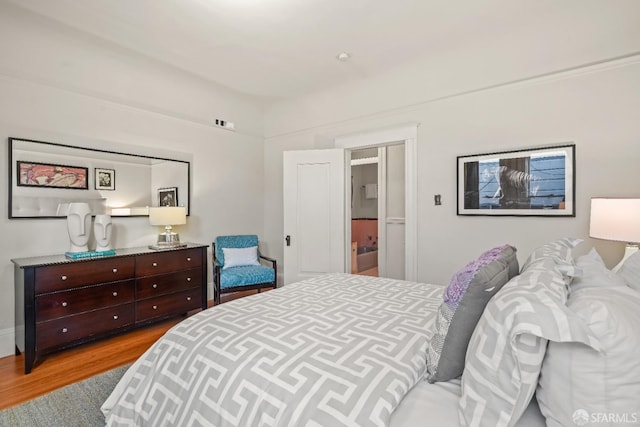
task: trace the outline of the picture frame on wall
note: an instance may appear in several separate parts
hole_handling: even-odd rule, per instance
[[[536,148],[461,156],[457,156],[457,215],[508,216],[557,216],[575,217],[575,143]]]
[[[167,188],[162,188],[158,189],[158,206],[163,207],[167,206],[172,207],[178,206],[178,187],[169,187]]]
[[[96,168],[94,170],[94,181],[96,190],[115,190],[115,170],[112,169]]]
[[[88,189],[88,168],[79,166],[62,165],[56,164],[25,161],[17,161],[17,185],[27,187],[43,187],[69,189]]]

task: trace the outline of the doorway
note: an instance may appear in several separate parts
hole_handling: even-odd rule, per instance
[[[352,272],[352,248],[351,223],[352,219],[351,208],[351,167],[351,153],[363,149],[373,149],[378,151],[378,213],[377,217],[378,227],[377,247],[378,269],[379,276],[413,281],[417,279],[417,124],[406,125],[335,138],[335,147],[345,149],[345,179],[345,227],[345,265],[348,272]],[[389,170],[386,166],[389,159],[403,159],[402,169]],[[396,179],[393,184],[386,178],[388,173]],[[354,192],[363,191],[354,188]],[[389,190],[392,194],[388,195]]]
[[[350,151],[351,176],[352,183],[351,188],[351,272],[355,274],[405,279],[405,237],[406,233],[405,208],[405,142],[397,142],[364,149],[355,149]]]

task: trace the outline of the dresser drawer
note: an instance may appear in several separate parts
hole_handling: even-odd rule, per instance
[[[85,261],[81,261],[37,268],[35,271],[35,293],[39,294],[102,283],[125,280],[133,277],[135,266],[135,257],[119,257],[110,259]]]
[[[136,322],[143,322],[154,318],[180,314],[201,307],[201,290],[197,288],[189,290],[140,301],[136,302]]]
[[[144,277],[136,280],[136,298],[139,299],[154,297],[195,287],[200,287],[202,284],[202,276],[200,267],[195,269],[185,270],[174,273]]]
[[[49,320],[93,310],[99,309],[111,306],[133,302],[134,298],[135,280],[127,280],[129,281],[117,282],[83,288],[77,288],[73,290],[36,296],[36,321],[39,322]]]
[[[137,277],[143,276],[160,274],[172,272],[179,270],[197,267],[201,267],[203,262],[201,249],[190,249],[186,250],[176,250],[162,251],[155,253],[140,255],[136,257],[135,273]]]
[[[44,322],[36,323],[37,351],[45,350],[50,348],[63,346],[81,339],[86,339],[94,335],[103,334],[134,323],[134,303],[130,303],[124,305],[111,307]]]

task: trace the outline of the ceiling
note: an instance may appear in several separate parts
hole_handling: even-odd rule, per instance
[[[557,31],[580,15],[592,11],[601,0],[491,0],[469,1],[431,0],[73,0],[12,0],[16,5],[92,35],[99,37],[206,79],[244,93],[275,99],[290,98],[379,74],[448,49],[471,43],[480,38],[501,37],[531,26]],[[352,56],[348,62],[337,61],[336,56],[341,52],[349,52]]]

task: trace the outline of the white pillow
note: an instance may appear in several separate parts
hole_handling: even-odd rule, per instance
[[[628,286],[640,292],[640,251],[630,256],[623,264],[617,272],[618,276],[622,277]]]
[[[597,250],[593,247],[590,252],[577,258],[576,263],[577,270],[581,273],[572,279],[569,291],[574,292],[586,288],[618,286],[626,286],[625,281],[607,268]]]
[[[257,250],[257,246],[251,246],[253,247],[241,248],[223,248],[224,263],[223,270],[232,267],[254,265],[259,265]]]
[[[572,343],[549,342],[536,392],[541,411],[546,418],[548,427],[583,425],[611,426],[640,422],[640,334],[638,330],[640,323],[640,293],[625,286],[603,286],[584,288],[570,295],[568,307],[581,317],[600,341],[604,351],[598,352],[586,346]]]

